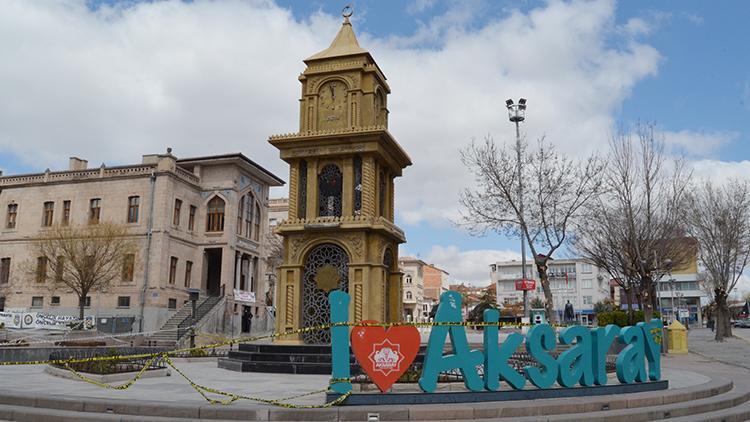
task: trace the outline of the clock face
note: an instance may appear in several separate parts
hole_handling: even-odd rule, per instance
[[[339,81],[331,81],[323,84],[319,93],[318,124],[318,129],[334,129],[346,127],[346,116],[347,94],[346,85]]]

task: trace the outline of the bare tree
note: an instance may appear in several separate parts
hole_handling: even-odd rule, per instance
[[[690,234],[699,242],[700,250],[699,258],[706,272],[706,283],[712,287],[716,310],[716,323],[715,338],[718,342],[731,335],[730,313],[727,300],[741,277],[750,255],[750,189],[747,183],[734,180],[722,187],[713,186],[710,182],[705,182],[694,190],[693,194],[689,196],[687,217]]]
[[[267,272],[275,277],[277,274],[278,267],[282,264],[284,249],[282,237],[274,233],[269,233],[266,238],[266,255],[265,259]],[[274,293],[269,285],[269,289],[266,293],[265,301],[268,306],[273,305],[273,297]]]
[[[563,246],[573,225],[573,220],[579,216],[582,209],[599,193],[603,165],[597,156],[593,155],[582,161],[572,160],[557,152],[553,146],[541,139],[533,150],[529,151],[525,141],[521,143],[519,152],[517,145],[496,145],[489,136],[482,144],[473,143],[461,153],[462,162],[474,174],[476,185],[463,191],[460,198],[463,210],[461,224],[476,234],[494,231],[524,238],[530,249],[544,293],[547,318],[551,322],[556,321],[548,275],[548,262],[556,251]],[[519,177],[517,160],[521,156],[523,172]],[[519,197],[520,184],[525,203],[520,208]]]
[[[78,298],[80,320],[84,318],[85,299],[91,292],[104,289],[114,280],[132,277],[137,249],[136,244],[128,235],[127,230],[124,226],[112,223],[102,222],[103,223],[83,226],[56,226],[44,231],[33,240],[32,247],[36,257],[36,266],[31,269],[39,282],[44,282],[47,275],[47,267],[51,268],[51,279],[53,288],[66,287],[72,290]]]
[[[647,320],[651,319],[657,304],[656,285],[660,279],[674,268],[682,268],[695,258],[696,252],[695,242],[686,236],[684,224],[684,204],[691,176],[682,160],[677,160],[668,170],[663,141],[656,138],[653,124],[640,124],[632,131],[622,131],[611,139],[608,165],[604,175],[603,193],[594,201],[584,222],[577,230],[574,249],[591,263],[607,271],[625,291],[628,298],[635,296],[643,310]],[[628,302],[632,316],[632,303]]]

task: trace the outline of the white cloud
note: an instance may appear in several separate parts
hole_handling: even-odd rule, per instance
[[[683,153],[688,156],[695,156],[700,157],[716,153],[720,147],[737,139],[741,135],[737,132],[729,131],[718,132],[714,131],[700,131],[700,132],[685,130],[679,131],[667,131],[661,132],[666,145],[673,153]]]
[[[520,259],[520,252],[509,250],[473,250],[463,251],[455,246],[433,246],[427,257],[423,257],[423,261],[433,264],[450,273],[450,278],[452,283],[456,283],[467,282],[474,285],[481,286],[487,286],[490,282],[490,277],[489,266],[492,262]]]
[[[141,154],[163,151],[170,145],[178,156],[242,151],[286,179],[289,170],[266,140],[269,135],[297,130],[298,73],[304,69],[302,59],[328,46],[338,29],[341,18],[316,14],[301,22],[270,1],[164,1],[89,10],[83,0],[48,2],[5,0],[0,18],[0,51],[4,51],[0,75],[0,148],[41,169],[64,167],[65,157],[76,154],[93,162],[138,162]],[[544,134],[564,152],[581,153],[604,147],[613,122],[612,116],[637,82],[657,72],[660,55],[654,48],[623,33],[616,25],[614,1],[552,1],[527,13],[514,11],[476,26],[473,3],[454,2],[448,12],[421,26],[412,37],[381,39],[359,32],[361,46],[369,49],[387,75],[393,92],[389,100],[390,129],[415,162],[397,183],[397,208],[407,223],[427,221],[438,226],[456,214],[458,191],[473,182],[456,157],[471,138],[493,134],[498,141],[512,139],[514,133],[502,103],[507,98],[528,97],[529,107],[524,130],[532,140]],[[615,36],[623,39],[611,45],[604,41]]]
[[[413,0],[407,7],[407,12],[410,14],[418,14],[430,9],[436,4],[437,0]]]
[[[691,167],[693,170],[693,175],[699,180],[703,179],[721,183],[731,179],[745,180],[750,182],[750,161],[746,160],[733,162],[706,159],[704,160],[698,160],[691,163]]]

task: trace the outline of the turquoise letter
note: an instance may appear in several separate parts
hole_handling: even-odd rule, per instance
[[[606,385],[608,380],[606,370],[606,360],[607,354],[612,343],[620,332],[620,327],[611,324],[604,327],[600,327],[592,330],[593,367],[594,379],[595,384],[600,385]]]
[[[540,388],[550,388],[554,383],[558,373],[558,366],[556,360],[545,351],[552,351],[556,349],[555,332],[548,324],[540,324],[530,328],[526,336],[526,350],[542,365],[542,369],[532,366],[526,366],[524,370],[532,384]]]
[[[433,392],[436,387],[439,373],[459,368],[464,378],[466,387],[473,391],[481,391],[484,385],[476,370],[476,366],[482,364],[483,356],[482,351],[470,351],[464,327],[460,326],[432,326],[422,373],[419,383],[420,387],[426,392]],[[461,297],[459,293],[454,291],[448,291],[441,295],[440,302],[436,316],[436,322],[462,322],[461,313]],[[454,354],[442,356],[443,346],[449,333]]]
[[[592,346],[590,330],[586,327],[580,326],[572,326],[560,331],[559,340],[561,344],[572,344],[573,340],[577,339],[574,345],[568,350],[560,354],[557,361],[559,367],[558,382],[561,386],[568,387],[572,387],[579,383],[584,386],[589,386],[593,385],[594,377],[592,366]]]
[[[486,389],[493,391],[499,390],[499,380],[503,379],[515,389],[522,389],[526,381],[525,377],[514,370],[508,363],[511,356],[517,349],[523,341],[523,336],[518,333],[511,333],[503,344],[500,349],[498,345],[498,326],[486,326],[484,329],[484,345],[485,361],[484,372]],[[484,311],[484,321],[490,323],[497,323],[499,319],[499,312],[494,309],[488,309]]]
[[[659,319],[653,319],[648,323],[639,323],[637,324],[643,331],[645,339],[645,352],[648,363],[648,375],[650,380],[655,381],[659,380],[661,377],[660,366],[660,354],[662,342],[662,332],[663,322]]]
[[[647,378],[646,374],[644,350],[644,337],[642,328],[630,326],[622,329],[619,340],[622,344],[628,344],[617,357],[616,362],[616,370],[619,381],[622,383],[644,382]]]
[[[350,379],[350,361],[349,344],[348,327],[344,325],[331,327],[331,334],[332,370],[332,378],[337,379]],[[332,323],[344,323],[348,322],[348,313],[350,297],[347,293],[339,290],[334,290],[329,294],[330,314]],[[348,380],[344,382],[335,382],[331,384],[330,389],[340,394],[351,392],[352,386]]]

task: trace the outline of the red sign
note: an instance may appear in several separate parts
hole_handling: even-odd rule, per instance
[[[520,279],[515,281],[515,289],[519,291],[528,291],[535,290],[536,288],[536,281],[532,279]]]
[[[415,326],[397,326],[391,327],[386,331],[384,327],[369,327],[355,326],[351,332],[351,345],[355,355],[361,367],[382,392],[387,391],[408,368],[416,356],[420,345],[420,334]],[[376,321],[363,321],[373,323]]]

